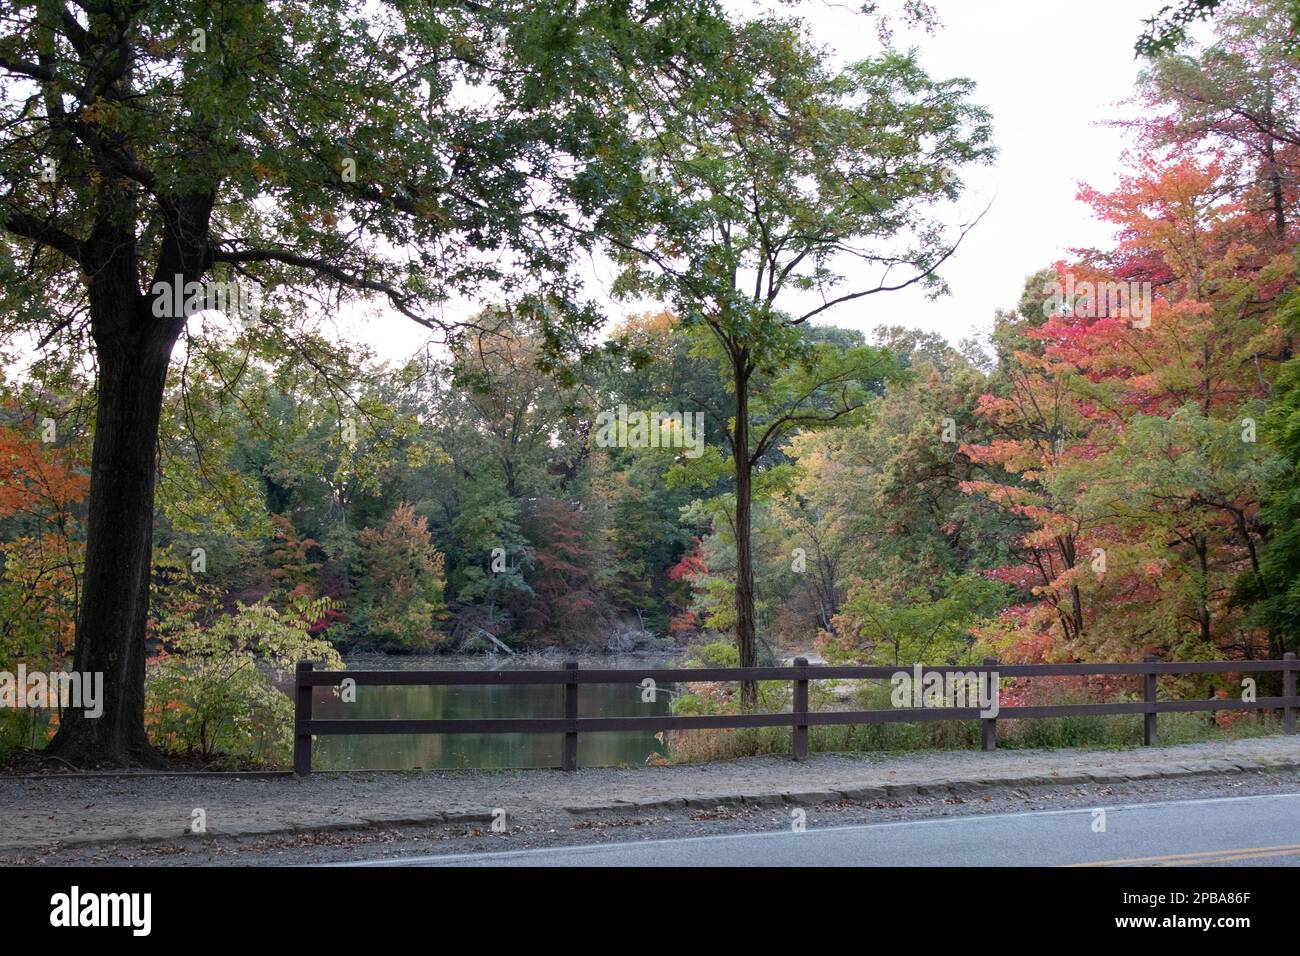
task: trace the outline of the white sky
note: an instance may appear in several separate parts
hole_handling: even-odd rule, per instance
[[[952,221],[970,219],[992,200],[992,208],[942,270],[952,293],[933,302],[914,289],[871,296],[823,314],[822,322],[868,331],[879,324],[896,324],[939,332],[954,343],[965,337],[988,334],[995,308],[1015,305],[1025,276],[1080,247],[1106,244],[1111,228],[1094,220],[1075,196],[1080,182],[1108,189],[1122,170],[1121,154],[1133,145],[1129,132],[1101,125],[1101,121],[1133,110],[1119,105],[1131,96],[1139,67],[1132,45],[1162,0],[932,0],[943,26],[935,35],[895,33],[896,47],[917,46],[922,65],[936,79],[962,75],[975,81],[974,101],[991,111],[998,156],[993,166],[972,169],[966,177],[967,192]],[[861,0],[812,0],[802,8],[817,39],[846,61],[867,56],[880,48],[873,27],[855,10]],[[372,315],[367,321],[340,320],[346,334],[371,342],[381,356],[398,361],[418,350],[427,333],[399,316]],[[602,270],[596,268],[592,290],[614,318],[632,310],[604,295]],[[738,9],[763,9],[749,0],[734,0]],[[448,306],[448,314],[468,314],[471,306]]]
[[[1160,0],[933,0],[944,29],[914,38],[921,63],[933,77],[964,76],[975,81],[974,101],[991,111],[998,156],[993,165],[973,170],[966,177],[965,219],[991,201],[991,209],[941,271],[952,293],[931,302],[915,289],[869,297],[855,315],[851,307],[835,315],[834,323],[866,330],[885,322],[939,332],[952,341],[991,330],[994,308],[1015,306],[1026,275],[1069,254],[1070,249],[1107,243],[1112,227],[1096,221],[1075,197],[1080,182],[1107,189],[1117,182],[1123,152],[1133,146],[1129,132],[1100,124],[1133,108],[1119,104],[1131,97],[1140,66],[1132,50],[1144,20],[1162,5]],[[869,53],[873,38],[854,31],[848,10],[827,6],[813,18],[818,35],[834,41],[839,53],[854,58]],[[906,45],[900,33],[894,44]]]

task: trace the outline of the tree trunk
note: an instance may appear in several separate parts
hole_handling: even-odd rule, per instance
[[[1273,89],[1269,85],[1266,111],[1267,125],[1265,132],[1265,151],[1268,168],[1273,213],[1278,242],[1285,242],[1287,230],[1286,208],[1282,174],[1276,155],[1276,142],[1275,133],[1277,129],[1273,106]]]
[[[85,718],[81,710],[67,710],[48,752],[77,765],[158,765],[163,763],[149,743],[143,724],[146,626],[149,602],[157,443],[162,400],[169,359],[181,322],[155,316],[130,275],[106,270],[95,278],[91,291],[91,313],[98,368],[97,411],[88,506],[85,569],[73,664],[75,671],[103,673],[103,713],[96,719]]]
[[[1208,605],[1209,585],[1208,560],[1208,539],[1203,535],[1197,535],[1195,545],[1200,571],[1200,580],[1198,590],[1198,613],[1201,641],[1208,646],[1212,643],[1211,620],[1210,610]]]
[[[748,388],[747,354],[734,357],[736,404],[733,451],[736,479],[735,531],[737,558],[735,597],[736,623],[736,638],[740,667],[753,667],[757,665],[751,536],[752,466],[749,453]],[[744,680],[741,684],[741,705],[743,710],[755,710],[757,705],[757,682]]]

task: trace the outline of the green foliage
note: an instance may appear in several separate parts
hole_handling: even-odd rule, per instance
[[[1263,434],[1282,459],[1282,467],[1270,485],[1267,498],[1260,516],[1270,529],[1270,538],[1260,557],[1258,572],[1248,572],[1238,586],[1242,603],[1254,603],[1254,618],[1280,637],[1280,642],[1285,651],[1300,651],[1300,470],[1300,358],[1292,358],[1281,367],[1277,383],[1277,396],[1264,421]],[[1282,320],[1292,332],[1300,333],[1300,295],[1292,295],[1282,310]]]
[[[364,529],[358,536],[360,581],[354,613],[354,625],[372,642],[381,647],[409,650],[434,648],[443,638],[441,627],[445,615],[444,588],[444,557],[434,546],[426,517],[415,515],[412,505],[400,504],[382,529]]]
[[[1216,18],[1225,6],[1223,0],[1181,0],[1176,4],[1168,4],[1160,8],[1155,16],[1143,20],[1144,30],[1133,46],[1139,57],[1158,58],[1172,54],[1188,41],[1188,28],[1197,22]],[[1300,33],[1300,0],[1276,0],[1272,5],[1289,17],[1292,34]]]
[[[707,668],[712,667],[733,667],[738,666],[738,652],[733,643],[716,640],[692,648],[687,657],[688,666]]]
[[[1007,587],[974,574],[948,575],[934,586],[915,585],[895,594],[880,582],[862,582],[851,592],[838,621],[842,639],[829,645],[828,651],[846,659],[904,666],[916,663],[972,663],[979,656],[971,629],[979,620],[992,616],[1006,604]]]
[[[148,664],[146,716],[151,738],[161,747],[208,760],[217,755],[259,763],[287,763],[292,748],[293,706],[289,696],[277,689],[271,676],[289,673],[299,660],[312,659],[330,668],[342,668],[342,660],[327,641],[311,637],[308,626],[330,609],[328,599],[298,603],[283,613],[265,603],[238,605],[233,613],[221,615],[208,623],[185,617],[168,620],[160,632],[169,649]]]
[[[450,525],[451,554],[456,560],[456,569],[451,579],[450,588],[457,601],[464,604],[477,603],[509,605],[530,595],[532,591],[525,578],[525,573],[532,565],[532,547],[522,533],[519,502],[506,497],[483,497],[468,502]],[[500,564],[500,568],[493,568],[494,561]]]
[[[1195,22],[1209,17],[1222,5],[1222,0],[1181,0],[1181,5],[1176,7],[1172,4],[1162,7],[1157,16],[1144,20],[1144,31],[1135,44],[1135,49],[1139,56],[1154,57],[1173,51],[1186,40],[1188,27]]]

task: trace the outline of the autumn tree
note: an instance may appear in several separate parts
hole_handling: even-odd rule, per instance
[[[73,631],[83,565],[80,516],[89,481],[70,462],[67,448],[42,440],[42,432],[54,424],[14,417],[0,424],[0,522],[7,532],[0,544],[0,658],[7,668],[21,657],[33,667],[59,667],[73,645]]]
[[[593,588],[594,572],[591,547],[581,511],[569,503],[547,497],[530,503],[524,527],[533,548],[533,564],[527,580],[534,594],[527,611],[527,623],[533,630],[560,635],[580,634],[589,631],[598,620],[597,599]]]
[[[1294,282],[1295,262],[1273,243],[1271,215],[1244,196],[1227,201],[1232,168],[1221,162],[1142,154],[1111,192],[1083,189],[1080,196],[1118,229],[1116,245],[1059,265],[1040,289],[1027,288],[1021,318],[1006,340],[1016,340],[980,410],[994,430],[991,440],[963,449],[973,460],[999,465],[1011,479],[971,481],[966,490],[986,496],[1033,525],[1016,543],[1023,550],[1022,583],[1033,583],[1041,610],[1013,627],[1030,644],[1051,632],[1060,649],[1079,656],[1129,656],[1156,651],[1204,654],[1216,649],[1250,658],[1262,643],[1242,633],[1230,600],[1234,577],[1258,565],[1264,534],[1258,503],[1275,467],[1255,438],[1255,421],[1270,390],[1286,335],[1275,319],[1280,294]],[[1149,289],[1150,309],[1118,308],[1101,290],[1114,283]],[[1088,290],[1079,302],[1060,301],[1063,286]]]
[[[427,648],[439,644],[445,611],[444,593],[445,581],[443,555],[437,551],[429,531],[427,518],[416,515],[411,504],[401,503],[381,529],[366,528],[358,536],[360,582],[356,612],[362,619],[364,632],[378,645],[407,649]]]
[[[592,187],[613,191],[614,198],[598,221],[625,270],[615,286],[619,292],[647,294],[671,305],[683,324],[699,330],[731,393],[729,408],[717,410],[722,448],[734,482],[736,640],[742,667],[756,664],[751,521],[756,468],[792,429],[835,423],[858,410],[889,364],[875,349],[827,346],[801,332],[813,319],[872,295],[916,285],[943,288],[936,273],[957,247],[932,216],[934,206],[961,194],[960,167],[989,159],[987,114],[968,103],[969,81],[930,79],[912,56],[892,52],[833,71],[797,22],[771,19],[739,26],[735,52],[715,74],[696,80],[670,102],[649,87],[628,107],[642,136],[622,149],[613,143],[591,172]],[[741,697],[748,706],[756,701],[756,686],[746,683]]]

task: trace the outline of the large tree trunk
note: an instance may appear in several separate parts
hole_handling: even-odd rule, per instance
[[[747,355],[735,357],[736,412],[733,451],[736,479],[735,531],[737,562],[735,594],[736,636],[740,667],[755,667],[757,660],[751,541],[752,467],[749,454],[748,389]],[[741,685],[741,704],[743,710],[754,710],[757,704],[757,681],[743,681]]]
[[[98,368],[97,410],[88,509],[85,573],[76,636],[74,670],[103,673],[103,715],[91,720],[79,710],[67,710],[48,752],[78,765],[156,765],[162,762],[149,743],[143,724],[146,620],[149,602],[157,443],[164,386],[170,355],[181,323],[153,316],[148,302],[125,270],[104,270],[91,284],[91,313]]]

